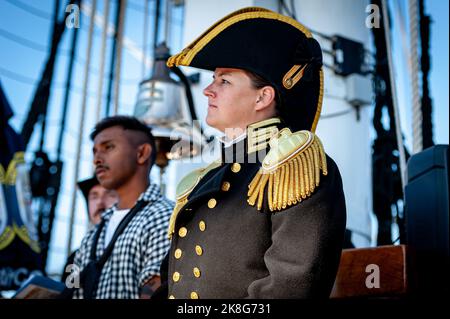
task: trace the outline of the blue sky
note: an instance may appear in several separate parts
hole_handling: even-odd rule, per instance
[[[431,94],[434,104],[434,116],[436,143],[444,143],[448,144],[449,138],[449,50],[449,1],[433,0],[431,1],[426,1],[428,13],[429,11],[432,19],[431,32],[431,41],[432,63],[430,77]]]
[[[36,84],[44,65],[49,45],[54,0],[0,0],[0,80],[15,113],[11,123],[19,132],[26,117],[34,92]],[[431,26],[431,56],[430,93],[433,99],[434,142],[448,144],[449,124],[448,120],[449,104],[449,64],[449,1],[429,0],[425,1],[427,13],[431,15],[433,22]],[[75,148],[79,127],[83,71],[87,39],[88,18],[83,15],[78,41],[77,60],[74,71],[74,77],[63,147],[63,158],[65,165],[62,188],[55,224],[56,228],[52,238],[65,238],[68,230],[69,203],[73,189]],[[61,112],[63,91],[68,61],[69,42],[70,38],[68,31],[61,42],[61,52],[56,62],[54,84],[49,106],[48,128],[45,149],[54,160]],[[91,156],[91,144],[87,136],[94,124],[94,117],[98,76],[101,29],[96,25],[94,32],[94,39],[90,81],[82,150],[80,178],[88,177],[92,173]],[[411,146],[411,116],[408,106],[410,102],[409,81],[404,58],[401,54],[401,41],[398,22],[394,17],[393,33],[396,67],[399,90],[399,100],[402,116],[402,128],[406,137],[407,145]],[[142,79],[141,73],[142,63],[133,56],[128,49],[124,49],[123,55],[119,113],[126,114],[133,113],[139,83]],[[136,0],[128,0],[129,5],[126,16],[125,35],[139,50],[152,43],[151,38],[144,43],[142,37],[143,16],[142,11],[144,1]],[[173,16],[170,46],[173,53],[182,47],[182,12],[177,11]],[[65,254],[65,244],[53,243],[49,261],[55,266],[50,270],[57,271],[61,265],[61,258],[56,257]],[[75,233],[78,234],[74,241],[76,247],[85,231],[87,221],[85,213],[78,213],[75,222]],[[38,145],[39,134],[34,134],[26,158],[31,161]],[[77,194],[79,211],[85,210],[81,195]],[[112,42],[108,40],[105,70],[109,68],[109,46]],[[398,7],[404,12],[407,7],[407,0],[401,0]],[[11,37],[20,37],[25,45],[11,41]],[[103,1],[98,1],[98,11],[103,12]],[[114,4],[110,11],[110,21],[113,21]],[[20,4],[25,4],[27,11],[20,8]],[[147,77],[151,70],[146,69]]]

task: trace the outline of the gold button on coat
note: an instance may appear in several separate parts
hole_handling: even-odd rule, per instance
[[[211,208],[211,209],[215,207],[217,203],[216,199],[212,198],[208,201],[208,207]]]
[[[174,272],[173,275],[173,280],[174,282],[178,282],[179,281],[181,276],[179,272]]]
[[[176,249],[174,255],[176,259],[177,259],[181,258],[182,254],[182,250],[180,249]]]
[[[204,221],[200,221],[199,224],[199,228],[201,231],[205,231],[206,227],[206,225]]]
[[[192,299],[198,299],[199,297],[197,293],[195,292],[191,292],[190,297]]]
[[[203,249],[200,247],[202,246],[196,245],[195,250],[197,255],[201,256],[203,253]]]
[[[229,182],[224,182],[222,185],[221,189],[223,190],[221,191],[225,191],[225,192],[229,190],[231,185],[230,184]]]
[[[233,163],[231,167],[232,172],[237,173],[241,170],[241,165],[238,163]]]
[[[187,234],[187,228],[183,227],[181,227],[178,232],[179,236],[181,237],[185,237]]]
[[[199,268],[195,267],[193,269],[194,276],[198,278],[201,276],[201,272],[200,272]]]

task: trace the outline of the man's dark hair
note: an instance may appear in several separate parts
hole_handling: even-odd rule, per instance
[[[151,154],[151,160],[150,169],[156,160],[157,151],[154,137],[151,131],[151,128],[139,120],[135,117],[129,116],[121,116],[114,116],[105,118],[96,124],[93,130],[90,135],[92,142],[98,134],[104,130],[111,127],[118,126],[122,127],[125,130],[130,130],[144,133],[145,139],[144,143],[149,143],[152,149]]]

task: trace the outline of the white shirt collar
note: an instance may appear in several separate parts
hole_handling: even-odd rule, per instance
[[[245,139],[247,135],[247,134],[245,131],[244,133],[235,138],[231,140],[228,139],[226,135],[222,136],[218,138],[219,142],[223,144],[224,148],[226,148]]]

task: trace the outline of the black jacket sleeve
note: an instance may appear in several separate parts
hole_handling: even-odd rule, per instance
[[[345,230],[346,216],[345,201],[340,174],[334,162],[328,157],[328,174],[310,198],[305,199],[301,202],[282,211],[271,213],[272,229],[272,244],[263,256],[269,275],[265,277],[252,282],[248,288],[248,298],[328,298],[333,286],[339,263]]]
[[[164,258],[162,262],[160,267],[161,285],[153,294],[151,298],[152,299],[159,299],[159,300],[168,298],[168,268],[170,249],[169,251]]]

